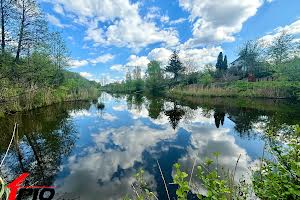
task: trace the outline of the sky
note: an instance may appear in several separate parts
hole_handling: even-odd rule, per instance
[[[227,55],[229,62],[234,61],[237,57],[238,49],[248,40],[260,39],[269,43],[283,30],[290,34],[294,35],[295,39],[300,38],[300,0],[294,0],[38,0],[48,20],[51,30],[60,32],[65,40],[71,54],[68,70],[79,73],[84,77],[91,80],[100,81],[105,77],[107,83],[123,80],[127,71],[138,65],[145,71],[150,60],[157,60],[162,63],[162,67],[166,65],[173,50],[179,51],[180,59],[184,62],[194,63],[201,70],[205,64],[211,63],[215,64],[219,51]]]

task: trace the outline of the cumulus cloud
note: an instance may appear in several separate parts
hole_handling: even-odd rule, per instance
[[[249,19],[250,17],[255,15],[259,7],[263,4],[263,0],[245,0],[241,1],[233,0],[226,0],[228,1],[218,0],[213,1],[207,0],[179,0],[179,4],[182,8],[190,13],[190,19],[193,23],[193,38],[189,39],[186,45],[191,47],[196,46],[204,45],[213,43],[230,42],[235,40],[234,34],[238,33],[242,29],[243,23]]]
[[[58,27],[62,28],[69,27],[69,25],[63,24],[61,22],[58,18],[52,15],[48,14],[47,15],[47,20],[52,24]]]
[[[140,57],[135,55],[131,55],[128,60],[129,60],[126,65],[128,67],[133,67],[138,66],[144,69],[146,69],[148,64],[149,64],[150,61],[149,60],[146,56],[142,56]]]
[[[87,78],[89,78],[93,76],[91,73],[85,72],[81,72],[79,73],[82,77]]]
[[[65,11],[71,13],[77,17],[77,21],[87,26],[85,40],[94,42],[98,45],[105,45],[109,46],[111,45],[119,47],[127,47],[137,51],[144,47],[148,46],[149,44],[162,43],[168,46],[173,46],[179,43],[177,30],[171,29],[162,29],[158,27],[152,21],[143,19],[139,14],[139,3],[132,3],[128,0],[79,0],[75,1],[65,0],[55,0],[56,3],[64,6]],[[109,23],[107,27],[98,26],[99,23]]]
[[[184,63],[188,63],[193,64],[198,67],[198,70],[201,70],[204,65],[213,62],[215,62],[219,53],[219,52],[223,51],[221,47],[210,47],[212,48],[192,49],[183,49],[179,51],[179,56],[182,62]],[[156,60],[162,63],[163,66],[167,65],[169,61],[172,51],[168,49],[164,48],[155,48],[148,54],[148,58],[151,60]]]
[[[117,64],[110,67],[110,69],[114,71],[123,71],[124,69],[123,65],[119,64]]]
[[[167,64],[172,53],[172,51],[168,49],[164,48],[157,48],[153,49],[148,55],[148,58],[151,60],[155,60],[160,62],[164,65],[166,65]]]
[[[298,42],[300,38],[300,19],[299,19],[294,22],[288,25],[284,26],[277,27],[272,33],[266,35],[258,40],[267,46],[273,42],[275,38],[279,36],[282,32],[284,32],[291,35],[295,37],[295,42]]]
[[[86,60],[79,60],[73,59],[75,60],[70,60],[68,65],[69,65],[70,68],[77,68],[88,65],[90,63]]]
[[[106,63],[114,59],[115,56],[111,54],[105,54],[103,55],[102,55],[94,59],[91,59],[89,60],[91,64],[96,65],[94,64],[102,63]]]
[[[62,6],[60,4],[56,4],[53,6],[53,10],[57,13],[63,15],[64,15],[64,11]]]
[[[174,25],[182,23],[186,21],[188,19],[184,18],[178,18],[178,19],[170,21],[169,23],[170,25]]]
[[[104,55],[100,55],[100,56],[93,59],[88,59],[78,60],[74,59],[69,61],[69,64],[68,64],[70,68],[77,68],[85,66],[89,64],[94,65],[101,63],[106,63],[114,59],[115,56],[111,54],[102,54]]]

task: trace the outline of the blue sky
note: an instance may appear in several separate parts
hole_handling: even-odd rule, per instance
[[[172,0],[40,0],[41,6],[45,13],[50,25],[50,29],[61,32],[66,41],[71,53],[71,57],[69,70],[76,72],[89,79],[99,81],[105,77],[107,82],[122,80],[127,70],[131,70],[135,66],[140,65],[144,71],[150,60],[157,60],[166,65],[171,52],[178,49],[180,57],[184,63],[189,63],[201,70],[206,63],[214,63],[219,52],[223,51],[228,57],[229,61],[233,61],[236,57],[238,49],[245,41],[253,39],[261,39],[269,43],[282,29],[300,39],[300,0],[294,0]]]

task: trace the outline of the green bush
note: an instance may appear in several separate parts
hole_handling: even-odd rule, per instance
[[[258,171],[254,171],[253,180],[254,189],[255,193],[259,198],[269,200],[275,200],[280,199],[293,200],[300,199],[300,126],[295,126],[291,128],[285,126],[285,130],[281,130],[276,132],[270,131],[268,134],[271,139],[270,148],[271,152],[275,159],[262,159],[261,167]],[[286,144],[282,144],[280,140]]]

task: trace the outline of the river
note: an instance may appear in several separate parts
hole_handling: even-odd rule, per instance
[[[104,103],[105,107],[100,109],[96,107],[96,102],[76,102],[59,104],[27,112],[10,115],[0,119],[1,136],[0,141],[0,158],[2,158],[10,141],[14,125],[18,122],[18,132],[2,168],[0,175],[10,182],[24,172],[30,172],[26,184],[56,186],[56,195],[70,195],[69,199],[98,200],[110,200],[121,199],[127,195],[134,195],[132,185],[135,180],[134,176],[142,167],[145,172],[145,177],[151,189],[157,193],[159,199],[167,199],[162,179],[157,162],[158,161],[167,183],[172,183],[172,165],[178,161],[186,172],[191,172],[194,162],[201,163],[208,157],[213,158],[213,152],[220,152],[218,161],[219,165],[227,169],[233,169],[239,157],[236,173],[237,180],[242,177],[248,180],[251,173],[249,168],[255,165],[263,153],[265,143],[268,139],[263,132],[267,129],[300,123],[300,104],[282,100],[211,98],[197,98],[187,97],[181,100],[168,98],[157,98],[138,95],[112,95],[104,93],[97,101]],[[168,184],[170,195],[174,197],[176,185]],[[192,182],[197,183],[197,177],[193,176]]]

